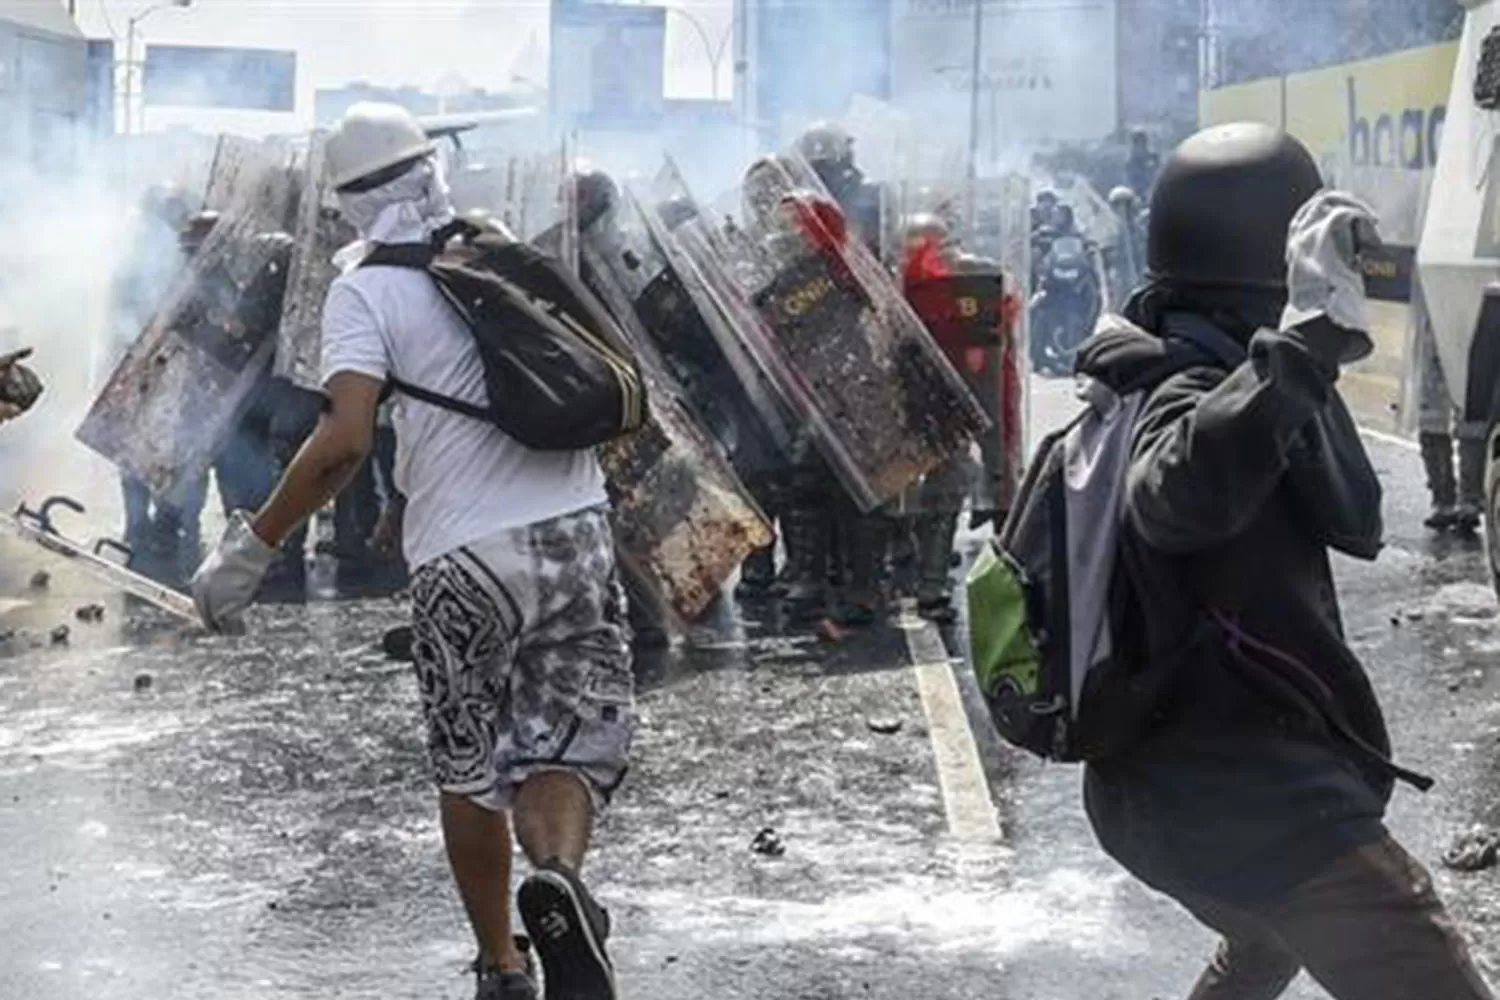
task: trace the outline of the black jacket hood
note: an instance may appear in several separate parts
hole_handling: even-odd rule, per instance
[[[1119,392],[1132,385],[1163,379],[1179,371],[1199,365],[1231,369],[1244,360],[1244,350],[1227,337],[1205,324],[1193,339],[1175,336],[1165,338],[1142,328],[1120,315],[1110,313],[1101,317],[1092,335],[1077,351],[1075,372],[1093,378]]]

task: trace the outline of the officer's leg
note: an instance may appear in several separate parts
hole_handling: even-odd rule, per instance
[[[1431,500],[1431,511],[1425,522],[1426,526],[1435,530],[1450,529],[1457,523],[1458,485],[1454,475],[1453,442],[1450,431],[1453,414],[1453,403],[1439,361],[1430,326],[1422,315],[1417,315],[1416,343],[1420,370],[1418,423],[1419,444]]]
[[[840,526],[843,532],[844,572],[844,589],[839,618],[842,625],[865,626],[873,624],[879,619],[884,603],[883,588],[892,535],[895,522],[885,511],[877,510],[861,514],[852,501],[842,495],[837,510],[841,511]]]
[[[938,467],[924,479],[921,492],[923,511],[919,517],[916,531],[920,579],[918,595],[919,613],[941,622],[951,621],[955,615],[953,607],[952,560],[959,513],[970,487],[974,471],[967,456],[960,455]]]
[[[774,535],[771,544],[750,554],[741,565],[740,579],[735,591],[735,596],[743,601],[767,597],[771,592],[776,580],[775,561],[776,541]],[[774,527],[779,512],[781,491],[774,472],[748,473],[744,476],[745,485]]]
[[[1458,426],[1458,463],[1457,492],[1458,500],[1454,516],[1454,528],[1461,532],[1473,533],[1480,525],[1485,502],[1485,489],[1488,425],[1482,422],[1461,422]]]
[[[814,460],[800,464],[793,472],[787,506],[781,518],[781,527],[786,553],[786,561],[783,571],[785,608],[794,619],[805,620],[820,617],[826,610],[830,548],[828,508],[829,498],[826,492],[821,461]]]

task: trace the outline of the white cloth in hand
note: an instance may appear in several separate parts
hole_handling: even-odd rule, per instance
[[[243,632],[243,612],[250,606],[261,583],[277,554],[277,550],[259,538],[253,531],[247,513],[240,511],[234,513],[221,541],[196,572],[191,584],[194,601],[205,626],[214,632]]]
[[[1360,335],[1350,337],[1344,363],[1369,355],[1373,345],[1369,339],[1363,274],[1359,258],[1360,252],[1380,246],[1375,214],[1364,202],[1345,192],[1323,190],[1301,207],[1289,226],[1286,255],[1288,270],[1288,299],[1279,328],[1285,331],[1322,316],[1344,330]]]

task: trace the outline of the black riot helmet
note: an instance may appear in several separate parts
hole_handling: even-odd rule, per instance
[[[696,205],[688,196],[681,194],[676,194],[663,201],[657,208],[658,216],[669,231],[674,231],[686,223],[699,217],[700,213]]]
[[[1286,284],[1285,250],[1289,224],[1299,208],[1323,186],[1314,158],[1300,142],[1283,132],[1263,124],[1239,123],[1207,128],[1184,141],[1170,156],[1159,175],[1151,200],[1148,243],[1148,277],[1175,285],[1282,292]]]
[[[210,210],[204,210],[191,215],[181,223],[178,233],[179,245],[183,252],[190,256],[195,254],[200,250],[220,221],[220,213]]]
[[[589,166],[585,166],[577,170],[573,176],[579,229],[587,229],[613,208],[618,201],[619,191],[614,181],[602,170]]]

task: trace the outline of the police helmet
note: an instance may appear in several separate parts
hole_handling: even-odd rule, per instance
[[[1239,123],[1207,128],[1184,141],[1166,161],[1152,195],[1148,235],[1148,277],[1178,284],[1278,291],[1286,285],[1285,249],[1289,224],[1300,207],[1323,186],[1315,159],[1298,140],[1272,127],[1256,123]]]
[[[825,165],[850,166],[854,163],[854,140],[844,129],[830,123],[820,122],[807,129],[798,139],[796,145],[797,152],[810,164],[816,167]]]
[[[178,232],[179,245],[183,251],[190,254],[195,253],[201,248],[220,221],[220,213],[210,210],[194,213],[182,223]]]

